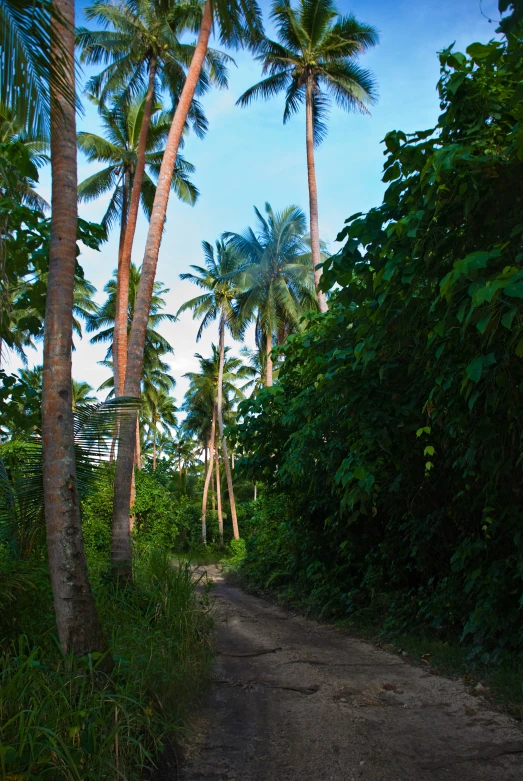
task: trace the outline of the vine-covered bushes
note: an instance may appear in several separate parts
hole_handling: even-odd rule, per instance
[[[325,265],[325,287],[337,286],[328,314],[313,316],[304,334],[288,337],[278,384],[239,406],[244,421],[235,431],[247,474],[289,497],[283,517],[264,518],[248,546],[245,568],[257,582],[291,588],[320,610],[340,614],[376,609],[394,629],[423,624],[440,633],[459,633],[484,662],[504,649],[523,650],[523,479],[522,456],[523,408],[521,401],[523,374],[523,43],[514,31],[507,43],[473,44],[464,55],[451,49],[442,52],[440,90],[442,112],[436,128],[410,135],[397,131],[387,134],[384,182],[390,182],[381,207],[351,217],[339,237],[344,248]]]

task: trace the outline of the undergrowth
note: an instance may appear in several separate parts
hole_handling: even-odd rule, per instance
[[[56,640],[46,567],[32,562],[32,573],[20,567],[17,590],[0,617],[0,776],[3,781],[42,779],[77,781],[116,779],[138,780],[151,774],[165,741],[179,738],[184,730],[188,710],[207,679],[211,660],[210,631],[212,627],[206,591],[197,590],[187,563],[173,567],[169,558],[157,551],[137,557],[134,587],[117,588],[100,572],[93,578],[98,608],[115,666],[109,675],[98,669],[101,660],[97,654],[81,659],[63,655]]]

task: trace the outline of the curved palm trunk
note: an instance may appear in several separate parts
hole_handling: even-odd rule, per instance
[[[321,262],[318,216],[318,201],[315,168],[313,122],[313,83],[309,75],[306,86],[306,144],[309,198],[310,220],[310,231],[311,249],[315,288],[320,312],[326,312],[328,308],[325,293],[319,289],[321,274],[319,266]]]
[[[140,423],[139,418],[137,415],[136,426],[136,449],[135,464],[140,471],[142,469],[141,454],[140,428]]]
[[[218,517],[219,534],[220,544],[223,548],[224,541],[223,536],[223,514],[222,509],[221,486],[220,479],[219,456],[219,449],[215,446],[216,474],[217,507]]]
[[[207,531],[206,520],[208,496],[209,487],[213,470],[213,464],[212,449],[214,445],[216,424],[216,409],[214,407],[211,427],[211,431],[208,444],[210,455],[208,466],[205,478],[203,495],[202,500],[202,541],[205,546],[207,540]]]
[[[118,330],[117,326],[118,318],[120,314],[119,309],[121,297],[121,280],[122,274],[121,269],[124,243],[127,224],[130,172],[127,170],[124,175],[122,206],[120,225],[120,231],[118,257],[117,277],[117,281],[115,305],[115,321],[113,331],[113,338],[112,353],[113,367],[114,389],[115,396],[119,396],[120,383]],[[115,432],[114,445],[116,441],[117,432]]]
[[[265,385],[269,387],[273,385],[273,364],[271,355],[273,346],[273,340],[271,330],[267,333],[266,356]]]
[[[112,361],[118,365],[114,378],[118,377],[118,385],[115,384],[115,396],[123,396],[127,359],[127,341],[130,267],[145,169],[147,139],[153,107],[155,80],[157,65],[156,58],[153,57],[150,63],[148,89],[145,100],[143,117],[140,132],[137,153],[137,158],[123,241],[118,267],[115,321],[113,340],[113,352],[116,345],[116,355]]]
[[[58,94],[51,77],[51,104],[52,214],[48,282],[45,321],[42,420],[44,499],[49,566],[59,638],[63,650],[81,655],[94,651],[103,651],[105,647],[89,581],[81,524],[80,505],[77,488],[73,426],[71,363],[74,283],[76,258],[77,214],[76,108]],[[67,67],[69,84],[74,94],[74,0],[53,0],[58,15],[53,20],[51,59]]]
[[[124,392],[126,396],[139,397],[147,325],[158,257],[166,214],[172,178],[180,141],[207,51],[212,24],[211,0],[206,0],[198,39],[184,86],[173,119],[163,157],[154,200],[128,347]],[[129,497],[134,455],[134,431],[127,425],[122,427],[119,450],[115,474],[113,514],[113,536],[125,533],[126,526],[128,540],[121,540],[121,544],[112,554],[113,564],[119,569],[130,570],[131,554],[129,528]]]
[[[219,430],[219,434],[221,442],[224,464],[227,478],[228,490],[233,529],[233,535],[235,540],[239,540],[239,533],[231,471],[230,466],[226,441],[224,435],[223,412],[223,383],[224,349],[225,325],[223,313],[220,319],[219,334],[219,367],[217,397],[217,413]]]

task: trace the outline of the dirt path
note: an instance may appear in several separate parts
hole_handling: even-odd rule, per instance
[[[217,571],[210,567],[208,573],[217,583],[213,592],[217,610],[217,643],[220,651],[215,664],[213,689],[195,726],[197,737],[179,777],[184,781],[321,781],[437,781],[445,779],[464,781],[523,781],[523,733],[516,723],[487,707],[480,698],[466,694],[461,683],[443,679],[361,641],[351,638],[332,628],[296,616],[225,583]],[[260,655],[247,656],[262,651],[273,651]]]

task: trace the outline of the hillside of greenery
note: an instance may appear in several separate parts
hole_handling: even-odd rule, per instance
[[[239,405],[241,420],[234,433],[247,475],[266,484],[271,496],[239,570],[257,588],[273,588],[327,616],[375,616],[393,631],[429,628],[436,636],[461,638],[473,657],[485,663],[523,649],[522,417],[523,345],[523,43],[515,35],[506,42],[473,43],[464,54],[451,48],[441,53],[441,114],[436,127],[409,135],[395,129],[386,136],[384,178],[387,188],[382,205],[365,214],[352,215],[339,235],[341,250],[324,264],[323,286],[331,290],[328,314],[313,317],[303,334],[288,336],[277,384]]]

